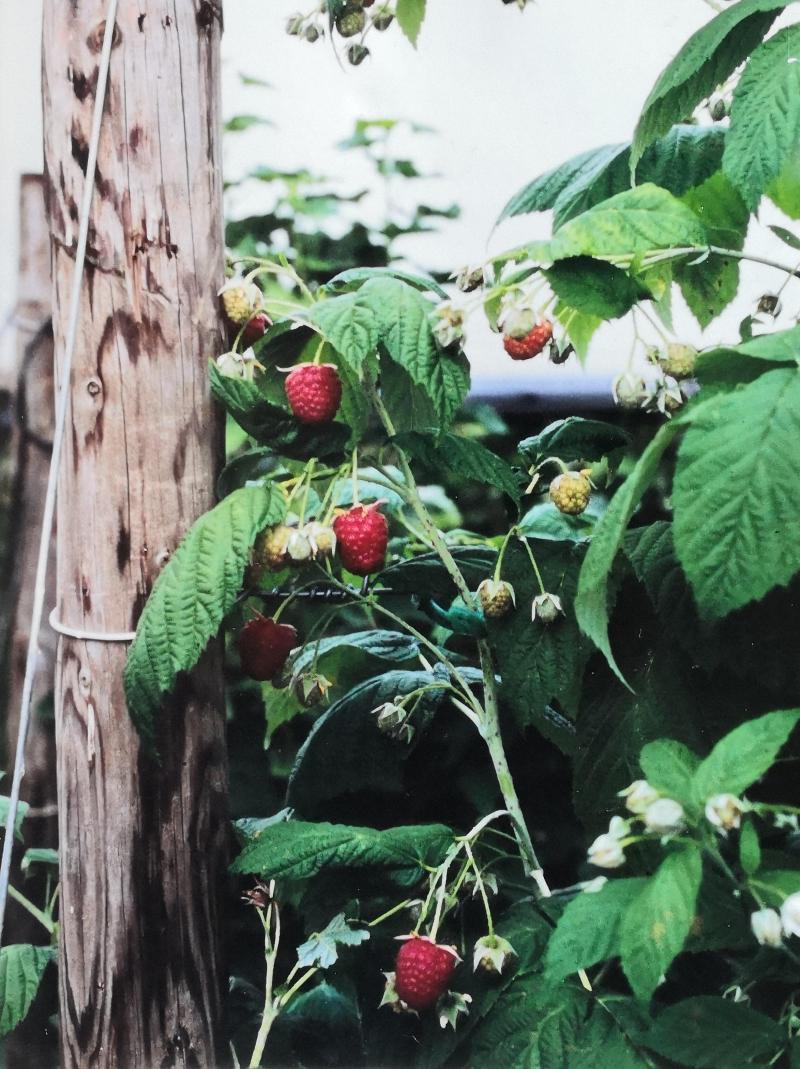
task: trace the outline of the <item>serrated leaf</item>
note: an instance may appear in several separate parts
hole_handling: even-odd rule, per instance
[[[621,546],[628,523],[646,490],[655,476],[662,457],[681,428],[680,422],[674,418],[670,423],[663,425],[644,451],[626,480],[614,495],[605,514],[598,524],[581,570],[575,601],[575,613],[580,628],[604,654],[610,666],[621,681],[625,681],[612,653],[608,632],[609,604],[609,577],[617,553]]]
[[[744,1004],[713,996],[697,996],[668,1007],[660,1013],[653,1027],[641,1039],[642,1044],[669,1060],[694,1069],[728,1069],[756,1064],[765,1065],[785,1046],[786,1038],[778,1022]]]
[[[267,526],[279,522],[286,513],[286,497],[277,486],[246,487],[235,492],[195,522],[158,577],[137,625],[136,636],[129,652],[124,675],[125,692],[130,714],[140,734],[151,745],[154,739],[153,720],[160,707],[163,695],[172,689],[179,672],[192,669],[217,631],[240,591],[251,548],[257,534]]]
[[[679,450],[673,491],[675,548],[703,615],[717,618],[764,596],[773,587],[786,584],[800,569],[800,544],[785,535],[800,524],[800,483],[795,476],[800,464],[800,375],[796,370],[772,370],[735,392],[716,394],[697,410]]]
[[[357,374],[364,360],[377,348],[380,337],[376,312],[362,289],[318,302],[306,312],[309,322],[317,326],[326,339]]]
[[[15,1028],[25,1018],[36,995],[43,974],[47,964],[56,959],[56,948],[24,944],[11,944],[0,949],[0,1036],[5,1036]]]
[[[688,305],[701,327],[705,327],[730,304],[736,295],[739,283],[739,262],[736,258],[713,255],[699,264],[680,262],[674,265],[675,278]],[[734,250],[742,250],[750,216],[741,198],[722,173],[718,172],[699,187],[686,193],[681,200],[702,220],[707,232],[709,244]]]
[[[560,917],[548,944],[545,962],[545,978],[557,983],[583,969],[619,956],[621,924],[625,913],[641,892],[646,881],[642,878],[609,880],[598,892],[582,892],[571,900]]]
[[[357,946],[370,939],[370,932],[365,929],[357,929],[350,926],[342,912],[332,919],[322,931],[311,935],[308,940],[297,948],[297,966],[303,968],[318,967],[324,969],[331,967],[338,959],[338,946]]]
[[[652,741],[643,748],[640,759],[641,767],[647,781],[665,795],[687,805],[693,801],[692,786],[694,774],[700,762],[698,757],[684,744],[672,739],[663,738]]]
[[[630,147],[627,142],[603,147],[583,153],[534,180],[509,201],[498,220],[531,212],[554,209],[554,225],[558,226],[596,204],[630,187]],[[649,147],[639,165],[637,178],[640,183],[650,182],[677,196],[702,183],[716,171],[721,163],[725,132],[720,126],[676,125],[662,138]]]
[[[572,542],[547,542],[531,542],[531,547],[547,592],[560,597],[565,615],[549,624],[531,620],[532,598],[541,592],[526,550],[520,544],[510,543],[503,562],[502,578],[512,584],[516,595],[516,609],[500,619],[487,621],[489,640],[495,655],[502,680],[501,697],[521,727],[532,725],[564,750],[572,751],[573,734],[558,727],[548,715],[547,708],[555,699],[561,709],[574,716],[583,672],[590,650],[589,644],[581,637],[573,612],[573,600],[584,547]]]
[[[360,286],[371,278],[382,277],[389,277],[398,279],[424,292],[429,291],[443,300],[448,299],[448,294],[439,284],[430,278],[399,270],[392,267],[378,268],[358,267],[341,272],[324,285],[325,290],[331,293],[338,294]]]
[[[778,176],[800,140],[800,109],[796,106],[800,91],[800,27],[793,25],[780,30],[754,51],[734,90],[730,124],[723,160],[723,170],[751,210],[756,208],[761,196]]]
[[[693,782],[693,795],[698,804],[703,804],[710,796],[721,793],[740,794],[767,772],[800,719],[800,710],[784,710],[770,713],[740,725],[718,742],[709,755],[701,762],[694,775]]]
[[[296,674],[313,668],[335,682],[340,682],[342,673],[349,674],[348,661],[362,659],[368,666],[380,661],[385,665],[390,664],[402,664],[414,662],[419,655],[419,643],[415,638],[400,632],[378,629],[372,629],[341,635],[330,636],[308,643],[292,661],[292,669]]]
[[[623,917],[620,942],[623,969],[637,998],[644,1001],[650,998],[675,957],[682,949],[691,929],[702,873],[702,862],[699,850],[692,843],[669,854],[646,884]]]
[[[637,258],[649,252],[679,246],[704,245],[707,241],[705,229],[695,214],[683,203],[664,189],[648,183],[615,195],[568,221],[557,229],[548,245],[553,260],[560,260],[575,256],[614,257]]]
[[[741,0],[721,12],[692,35],[680,51],[659,76],[645,103],[635,131],[631,153],[631,170],[635,169],[646,148],[675,124],[686,119],[700,102],[711,94],[749,55],[766,34],[776,17],[786,5],[786,0]]]
[[[562,326],[567,340],[572,345],[579,360],[583,363],[588,356],[590,341],[603,322],[601,318],[584,312],[565,303],[561,300],[557,300],[553,310],[555,317]]]
[[[576,257],[560,261],[542,272],[547,279],[556,297],[565,304],[585,314],[607,320],[622,316],[639,301],[651,297],[649,290],[623,271],[603,261],[594,260],[589,257]]]
[[[411,749],[407,743],[390,737],[379,730],[373,712],[378,706],[422,687],[435,685],[436,679],[430,672],[394,670],[360,683],[327,709],[316,721],[311,732],[298,753],[288,782],[286,802],[303,816],[315,816],[332,799],[346,794],[369,790],[385,793],[400,793],[403,787],[403,768]],[[444,693],[443,689],[430,691],[423,695],[416,716],[424,720],[434,712]]]
[[[428,468],[469,481],[477,481],[500,489],[518,503],[521,496],[521,487],[517,478],[509,465],[476,440],[449,433],[439,437],[413,432],[397,436],[394,440],[399,447],[409,453]]]
[[[431,552],[388,566],[380,575],[381,584],[389,589],[415,594],[423,594],[441,598],[456,597],[457,591],[438,553]],[[471,590],[475,589],[480,581],[492,573],[497,555],[496,550],[480,546],[451,547],[451,553]]]
[[[535,465],[547,457],[555,455],[567,463],[578,461],[595,461],[630,444],[631,438],[627,431],[612,423],[575,416],[570,416],[552,422],[536,435],[528,437],[519,442],[518,449],[530,464]]]
[[[391,878],[406,886],[412,886],[424,876],[423,865],[438,865],[453,841],[453,832],[444,825],[419,825],[393,828],[382,831],[364,827],[295,821],[286,821],[263,829],[258,837],[247,845],[230,868],[235,873],[251,873],[270,878],[298,881],[307,880],[322,871],[346,868],[374,868],[382,870]]]
[[[419,34],[425,16],[426,6],[426,0],[397,0],[395,13],[399,27],[412,45],[416,47]]]

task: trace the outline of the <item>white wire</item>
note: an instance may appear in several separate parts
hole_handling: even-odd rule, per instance
[[[136,637],[136,632],[103,632],[87,631],[73,628],[60,622],[57,617],[57,609],[53,608],[48,618],[48,622],[51,628],[59,634],[85,641],[93,641],[117,643],[123,643],[132,642]]]
[[[118,0],[109,0],[97,84],[80,216],[80,224],[73,271],[68,321],[56,412],[56,420],[37,562],[30,633],[21,701],[15,761],[0,867],[0,938],[1,942],[8,891],[14,836],[14,828],[18,806],[21,782],[24,775],[24,756],[30,716],[32,689],[37,667],[38,645],[44,605],[46,576],[56,499],[59,468],[69,403],[71,374],[77,335],[82,281],[84,269],[99,142],[118,4]]]

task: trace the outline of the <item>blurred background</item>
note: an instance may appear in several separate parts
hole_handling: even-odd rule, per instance
[[[367,246],[391,240],[391,255],[418,269],[445,273],[516,243],[549,233],[550,221],[545,214],[512,220],[492,229],[505,201],[531,178],[588,148],[628,140],[655,76],[686,38],[712,14],[705,0],[618,0],[612,5],[586,0],[539,0],[521,11],[498,0],[431,0],[416,52],[393,25],[390,32],[369,34],[370,56],[357,68],[347,64],[342,39],[337,37],[338,56],[326,35],[312,44],[285,34],[286,19],[298,10],[297,0],[225,0],[223,101],[229,129],[225,142],[228,217],[232,221],[268,217],[270,249],[288,248],[300,234],[306,265],[324,279],[327,265],[370,254]],[[0,320],[5,322],[16,300],[18,175],[41,169],[39,64],[40,2],[6,3],[0,7]],[[470,321],[467,346],[478,396],[496,398],[571,393],[607,398],[609,380],[631,350],[630,324],[613,322],[597,331],[587,364],[510,363],[478,314]],[[706,341],[732,337],[750,305],[736,305],[709,327]],[[777,284],[773,271],[747,265],[742,290],[751,293]],[[677,297],[675,327],[682,340],[701,342],[700,331]],[[6,329],[0,345],[0,372],[13,364],[14,333]],[[749,240],[753,252],[781,248],[764,227]],[[357,127],[364,120],[394,120],[397,126]],[[249,228],[241,226],[228,236],[236,241]],[[349,240],[337,249],[329,239]]]

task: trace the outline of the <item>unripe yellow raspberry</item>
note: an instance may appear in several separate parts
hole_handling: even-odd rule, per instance
[[[697,351],[693,346],[674,342],[667,345],[665,353],[659,362],[664,371],[669,375],[677,379],[685,378],[693,375],[697,356]]]
[[[508,614],[515,606],[515,594],[512,585],[505,581],[486,578],[479,584],[477,592],[484,615],[490,619],[498,619]]]
[[[253,563],[258,566],[265,567],[272,571],[280,571],[289,564],[288,545],[289,539],[293,533],[293,529],[281,523],[260,533],[255,542],[252,555]]]
[[[583,473],[570,471],[557,476],[550,484],[549,495],[552,501],[561,512],[570,515],[579,515],[585,511],[589,503],[591,491],[591,485],[589,480]]]
[[[238,326],[248,323],[255,313],[259,311],[262,305],[262,297],[260,289],[254,283],[233,280],[224,286],[220,293],[225,314],[232,323]]]

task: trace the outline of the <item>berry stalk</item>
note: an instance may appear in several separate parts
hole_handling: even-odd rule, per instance
[[[508,764],[500,730],[499,709],[492,652],[486,640],[478,640],[478,647],[484,683],[484,706],[477,708],[479,729],[488,749],[505,806],[511,817],[525,873],[536,882],[539,894],[543,897],[550,896],[550,891],[532,841]],[[398,462],[406,480],[405,496],[414,511],[465,603],[469,607],[475,607],[475,598],[441,534],[420,497],[414,476],[404,452],[397,447]],[[371,385],[370,394],[377,413],[388,435],[394,438],[395,430],[392,421],[375,387]]]

